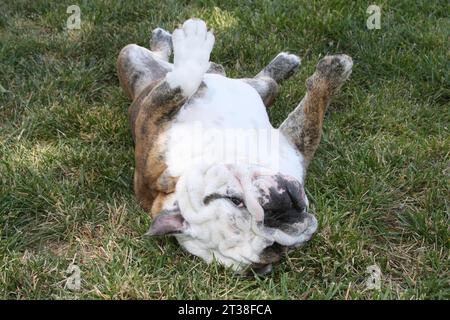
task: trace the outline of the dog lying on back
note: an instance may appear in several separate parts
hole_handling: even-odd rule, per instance
[[[295,55],[280,53],[255,78],[233,79],[226,77],[222,66],[209,61],[215,38],[202,20],[190,19],[171,34],[159,28],[153,31],[149,50],[133,44],[123,48],[118,56],[117,67],[121,86],[133,102],[129,109],[129,121],[135,145],[135,161],[134,188],[137,199],[144,210],[149,211],[154,219],[147,234],[152,235],[173,234],[186,250],[208,262],[215,260],[237,271],[243,271],[249,267],[260,273],[268,272],[286,251],[306,243],[317,229],[317,219],[307,211],[308,203],[303,186],[306,170],[320,141],[324,114],[332,96],[336,94],[351,72],[352,59],[345,55],[326,56],[318,63],[315,73],[306,80],[307,94],[277,130],[269,122],[267,110],[273,103],[278,91],[278,84],[293,74],[300,64],[300,59]],[[168,62],[173,49],[174,55],[173,63]]]

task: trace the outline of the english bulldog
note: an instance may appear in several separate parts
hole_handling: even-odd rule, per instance
[[[299,67],[300,59],[294,54],[280,53],[260,72],[253,78],[234,79],[226,77],[223,66],[209,61],[215,38],[201,19],[189,19],[171,34],[160,28],[153,30],[149,49],[133,44],[128,45],[121,50],[116,64],[121,86],[132,102],[128,112],[130,125],[135,147],[134,191],[139,204],[154,217],[147,235],[156,236],[170,234],[189,252],[209,263],[214,260],[238,272],[253,270],[260,274],[270,272],[273,262],[278,262],[284,253],[309,241],[318,227],[317,219],[308,212],[308,201],[303,185],[307,168],[320,141],[324,114],[332,96],[336,94],[351,73],[352,59],[346,55],[325,56],[318,64],[313,75],[306,80],[306,95],[278,128],[273,128],[266,111],[274,102],[280,82],[291,76]],[[168,62],[173,50],[173,63]]]

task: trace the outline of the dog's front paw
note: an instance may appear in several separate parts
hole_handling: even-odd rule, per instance
[[[214,37],[212,33],[207,31],[206,25],[204,21],[197,19],[189,19],[184,23],[182,28],[175,30],[172,35],[172,39],[174,54],[174,68],[172,72],[167,75],[167,80],[172,87],[180,86],[186,96],[192,95],[198,88],[202,80],[204,75],[210,66],[209,59],[214,43]]]
[[[174,31],[172,36],[174,49],[174,64],[176,68],[181,67],[185,64],[195,64],[205,72],[206,72],[209,67],[209,57],[214,44],[214,37],[212,33],[207,31],[206,25],[204,21],[197,19],[188,19],[183,25],[183,27]]]
[[[332,94],[337,92],[345,81],[348,79],[351,73],[353,64],[352,58],[350,56],[343,54],[338,55],[326,56],[317,64],[315,74],[307,80],[307,86],[308,90],[312,90],[315,87],[321,87],[325,89],[323,86],[325,86]]]
[[[319,75],[327,79],[331,82],[342,83],[347,80],[351,73],[353,64],[352,58],[350,56],[343,54],[338,54],[340,55],[325,56],[317,65],[316,69]]]

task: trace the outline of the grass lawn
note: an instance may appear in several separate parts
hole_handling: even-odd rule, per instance
[[[381,30],[367,30],[367,1],[187,1],[73,1],[15,0],[0,3],[0,299],[219,298],[276,299],[449,299],[450,113],[448,30],[450,26],[448,1],[375,1],[381,8]],[[135,203],[132,186],[134,160],[133,146],[126,113],[129,103],[119,86],[114,63],[120,49],[131,42],[147,46],[150,31],[158,26],[171,30],[191,16],[202,17],[214,30],[217,40],[211,59],[223,64],[229,77],[253,76],[280,51],[287,50],[303,58],[299,72],[282,86],[280,96],[270,113],[273,124],[277,126],[304,96],[306,80],[321,57],[329,53],[348,53],[354,60],[353,74],[327,112],[323,139],[305,181],[312,212],[316,214],[320,224],[317,234],[309,244],[283,260],[268,278],[242,278],[217,265],[206,265],[199,259],[184,252],[172,238],[143,238],[151,220]],[[65,288],[66,270],[73,261],[81,269],[81,289],[76,291]],[[382,273],[380,290],[366,290],[367,266],[378,265]],[[77,3],[81,10],[81,29],[68,31],[66,8]]]

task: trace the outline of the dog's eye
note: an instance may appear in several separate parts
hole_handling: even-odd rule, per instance
[[[235,206],[239,208],[243,208],[245,206],[243,201],[240,199],[236,197],[230,197],[229,199],[232,201]]]

